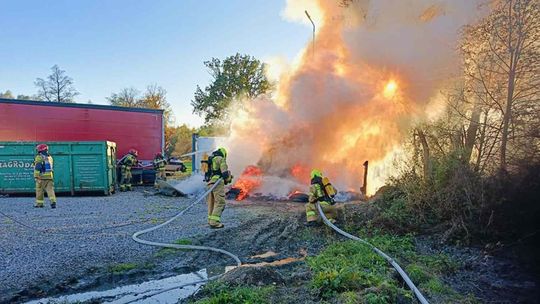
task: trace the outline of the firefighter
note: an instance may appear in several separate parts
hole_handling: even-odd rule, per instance
[[[228,169],[228,166],[226,162],[227,152],[225,148],[221,147],[214,151],[211,157],[209,157],[208,164],[209,175],[210,177],[207,183],[207,189],[211,187],[219,180],[218,184],[211,193],[207,196],[208,212],[208,223],[211,228],[216,229],[223,228],[224,226],[221,222],[221,215],[225,207],[225,191],[224,186],[230,183],[233,177]]]
[[[53,169],[53,160],[52,156],[48,152],[48,146],[45,144],[40,144],[36,146],[37,152],[34,161],[34,177],[36,184],[35,188],[36,190],[36,195],[35,208],[44,208],[44,192],[46,191],[51,204],[51,208],[56,208],[56,198],[54,190]]]
[[[308,203],[305,205],[307,221],[307,225],[311,226],[315,224],[319,218],[316,203],[319,202],[324,213],[330,222],[335,223],[335,219],[337,216],[337,209],[333,206],[334,202],[333,197],[337,191],[329,182],[327,178],[323,178],[322,174],[319,170],[315,169],[311,171],[311,183]]]
[[[164,156],[161,152],[158,152],[155,156],[153,162],[154,169],[156,172],[155,181],[154,185],[156,189],[159,188],[158,181],[158,180],[162,180],[165,181],[166,179],[165,169],[167,162]]]
[[[138,154],[137,150],[131,148],[126,155],[120,160],[121,172],[120,191],[132,191],[132,186],[131,182],[132,176],[131,170],[133,166],[137,166],[138,162],[137,158]]]

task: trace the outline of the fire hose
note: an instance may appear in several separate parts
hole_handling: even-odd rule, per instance
[[[184,245],[165,243],[150,241],[139,238],[142,235],[159,229],[169,224],[180,217],[186,212],[205,198],[218,184],[223,179],[219,179],[212,187],[207,190],[186,208],[168,220],[158,225],[136,232],[132,235],[132,239],[136,242],[143,244],[152,246],[177,249],[200,250],[212,251],[226,255],[231,258],[236,262],[236,266],[238,267],[242,264],[239,258],[235,255],[223,249],[205,246]],[[166,292],[188,286],[202,284],[220,277],[224,274],[219,274],[208,278],[188,283],[157,291],[151,294],[145,295],[126,303],[125,304],[134,302]]]
[[[319,213],[325,224],[340,234],[350,239],[358,241],[368,246],[375,252],[380,256],[390,263],[393,267],[400,275],[408,286],[413,292],[421,304],[430,304],[425,298],[420,291],[414,284],[410,278],[407,274],[399,265],[395,260],[379,249],[373,245],[366,241],[360,238],[350,234],[340,229],[327,219],[318,201],[317,204],[317,208]]]

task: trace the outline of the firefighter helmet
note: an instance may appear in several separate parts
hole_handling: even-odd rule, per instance
[[[48,146],[45,144],[38,144],[36,148],[38,152],[48,151],[46,150],[48,150]]]
[[[223,147],[221,147],[217,149],[222,153],[222,154],[225,159],[227,156],[227,150]]]
[[[130,149],[128,152],[128,153],[133,155],[134,156],[138,156],[138,151],[134,149]]]
[[[157,152],[159,153],[156,153],[155,157],[158,158],[163,158],[163,154],[161,152]]]
[[[322,179],[322,175],[321,171],[317,169],[313,169],[311,172],[311,179],[315,178],[317,175],[317,177],[321,177]]]

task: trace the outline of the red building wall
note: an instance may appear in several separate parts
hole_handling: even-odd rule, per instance
[[[163,150],[163,114],[162,110],[134,109],[108,106],[77,104],[64,104],[44,102],[31,102],[7,100],[0,100],[0,141],[111,141],[116,142],[118,151],[118,158],[122,157],[129,149],[133,148],[139,150],[139,160],[151,160],[157,152]]]

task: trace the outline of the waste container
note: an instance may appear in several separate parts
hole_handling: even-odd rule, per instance
[[[59,193],[69,193],[73,194],[84,192],[101,192],[108,195],[114,192],[115,188],[116,172],[115,168],[116,160],[116,143],[107,141],[97,142],[0,142],[0,193],[30,193],[35,191],[35,184],[33,176],[33,162],[36,152],[35,148],[38,143],[46,143],[49,147],[49,152],[54,160],[54,172],[55,190]]]

